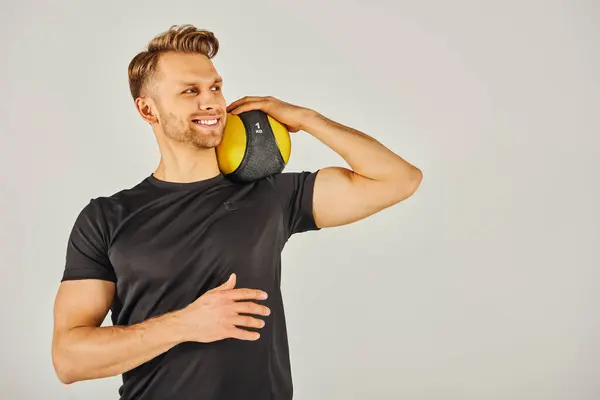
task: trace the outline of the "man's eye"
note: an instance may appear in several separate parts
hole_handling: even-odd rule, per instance
[[[190,88],[191,89],[187,89],[184,93],[195,93],[196,91],[196,89]]]
[[[214,85],[213,90],[219,91],[221,88],[220,86],[215,86]]]

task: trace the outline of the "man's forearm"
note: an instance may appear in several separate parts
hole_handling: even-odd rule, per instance
[[[421,171],[372,137],[364,133],[331,120],[312,110],[307,110],[301,129],[313,136],[329,147],[343,158],[349,165],[354,172],[370,179],[380,181],[391,181],[420,179]]]
[[[101,378],[118,375],[130,370],[159,355],[185,340],[185,331],[176,313],[170,313],[130,326],[83,327],[73,328],[59,336],[54,349],[53,360],[60,380],[66,384],[89,379]]]

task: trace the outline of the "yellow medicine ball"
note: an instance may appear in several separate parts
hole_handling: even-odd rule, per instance
[[[291,154],[291,141],[290,134],[285,126],[261,110],[252,110],[235,115],[228,112],[226,119],[226,123],[222,140],[216,149],[217,160],[221,172],[230,179],[241,182],[249,182],[282,172],[287,164]]]

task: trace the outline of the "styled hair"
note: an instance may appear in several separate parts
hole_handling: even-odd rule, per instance
[[[219,43],[213,32],[205,30],[201,30],[191,25],[187,24],[185,25],[173,25],[169,30],[154,37],[148,44],[147,49],[134,56],[128,67],[128,73],[130,92],[134,100],[141,96],[147,84],[154,76],[156,72],[159,59],[161,54],[171,52],[200,53],[211,59],[218,53],[219,47]]]

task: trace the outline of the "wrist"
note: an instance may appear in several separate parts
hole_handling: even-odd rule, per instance
[[[310,109],[304,109],[304,113],[300,127],[300,130],[310,133],[317,128],[318,128],[319,124],[323,124],[324,118],[321,114],[314,110]]]
[[[168,333],[174,344],[179,344],[183,342],[189,341],[191,336],[191,330],[186,322],[185,313],[185,309],[181,309],[164,315],[165,320],[164,321]]]

